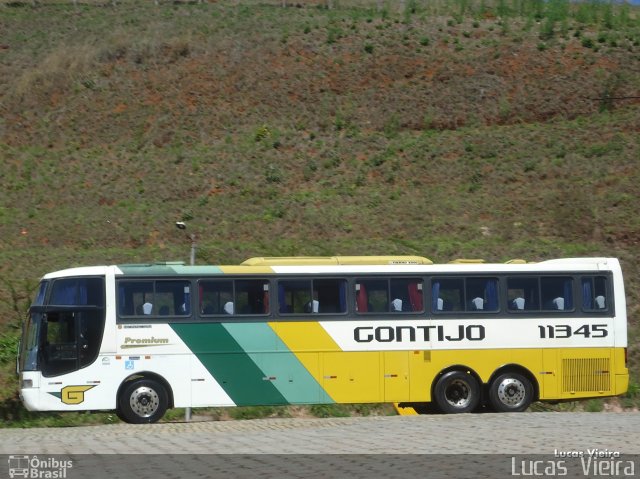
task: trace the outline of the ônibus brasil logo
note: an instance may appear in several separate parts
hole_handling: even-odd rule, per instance
[[[11,479],[19,477],[34,479],[63,479],[67,478],[67,470],[73,467],[73,460],[58,459],[53,457],[41,458],[37,456],[19,455],[10,455],[8,459],[9,475]]]

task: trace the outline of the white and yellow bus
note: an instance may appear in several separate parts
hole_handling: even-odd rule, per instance
[[[186,266],[181,263],[104,266],[68,269],[44,275],[23,331],[19,361],[20,395],[28,411],[116,410],[121,419],[134,423],[157,422],[170,407],[186,407],[387,402],[415,405],[432,403],[444,413],[468,413],[484,405],[498,411],[524,411],[534,401],[557,401],[620,395],[628,389],[627,324],[623,278],[618,260],[611,258],[558,259],[535,263],[516,261],[500,264],[468,260],[436,265],[421,256],[253,258],[235,266]]]

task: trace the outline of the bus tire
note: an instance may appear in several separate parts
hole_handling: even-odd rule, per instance
[[[164,387],[156,381],[149,379],[139,379],[125,385],[118,400],[118,416],[127,422],[135,424],[153,423],[162,418],[166,411],[168,406],[168,394]]]
[[[434,401],[439,410],[444,413],[465,413],[473,411],[478,405],[480,401],[480,387],[478,382],[474,376],[468,372],[456,370],[446,373],[439,378],[434,389]]]
[[[531,381],[524,376],[514,372],[507,372],[496,377],[491,383],[489,389],[489,401],[492,407],[498,412],[521,412],[527,410],[533,399],[534,389]]]

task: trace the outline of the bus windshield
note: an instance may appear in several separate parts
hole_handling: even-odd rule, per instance
[[[24,325],[19,365],[21,371],[32,371],[41,370],[45,376],[54,376],[67,373],[84,367],[94,362],[98,354],[103,333],[105,316],[104,305],[104,278],[64,278],[52,281],[49,285],[41,284],[36,300],[31,307],[29,316]]]
[[[38,337],[42,322],[42,313],[33,313],[26,319],[23,325],[23,333],[19,361],[19,367],[21,371],[33,371],[38,369],[38,363],[37,359],[38,353]]]

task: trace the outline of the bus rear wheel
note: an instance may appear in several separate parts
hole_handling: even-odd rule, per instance
[[[493,408],[499,412],[521,412],[527,409],[531,403],[533,398],[533,387],[531,381],[519,373],[509,372],[499,376],[492,381],[489,390],[489,400]]]
[[[162,418],[168,407],[168,395],[164,387],[156,381],[148,379],[138,379],[125,386],[118,400],[118,416],[127,422],[135,424],[152,423],[156,422]]]
[[[478,405],[480,401],[480,390],[479,383],[472,374],[462,371],[450,371],[439,378],[434,389],[434,401],[439,410],[444,413],[465,413],[473,411]]]

